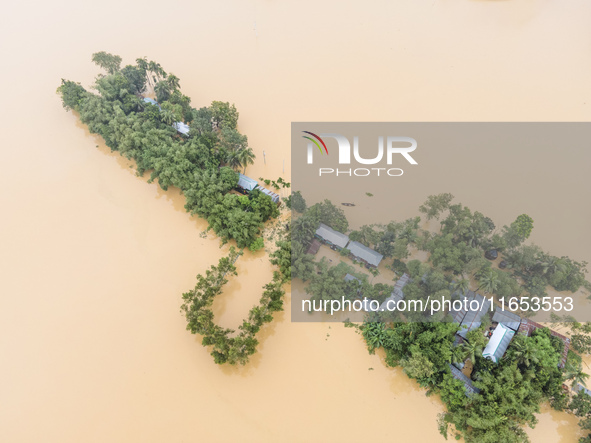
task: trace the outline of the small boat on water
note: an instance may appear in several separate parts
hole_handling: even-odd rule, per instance
[[[340,203],[344,206],[347,206],[352,207],[356,205],[352,203],[351,203]]]

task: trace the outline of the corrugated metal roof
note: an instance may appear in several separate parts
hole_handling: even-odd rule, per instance
[[[490,300],[482,296],[471,291],[467,291],[469,292],[463,297],[468,299],[466,312],[462,320],[461,325],[462,328],[458,331],[458,334],[465,338],[467,333],[472,330],[477,329],[481,324],[481,320],[490,308]],[[475,304],[476,301],[478,304],[478,308],[474,309],[470,304]]]
[[[372,249],[356,241],[351,241],[348,247],[352,255],[363,260],[369,264],[377,267],[381,261],[384,255],[378,253]]]
[[[452,303],[452,309],[450,309],[449,313],[452,317],[454,322],[461,324],[466,314],[466,310],[464,309],[464,305],[463,300],[467,298],[467,299],[471,299],[474,295],[473,291],[468,291],[462,295],[458,292],[451,295],[453,296],[459,294],[459,298],[462,302],[462,307],[458,310],[454,309]]]
[[[500,323],[499,323],[483,352],[483,357],[488,358],[494,362],[498,362],[503,357],[515,333],[515,331]]]
[[[581,392],[581,391],[585,393],[590,396],[591,396],[591,390],[585,388],[582,384],[578,383],[575,389],[576,392]]]
[[[278,203],[280,198],[279,195],[263,187],[259,186],[258,182],[255,180],[240,173],[238,173],[239,177],[238,178],[238,182],[237,186],[249,192],[255,189],[255,188],[259,190],[263,193],[267,195],[271,198],[273,202]]]
[[[492,322],[502,323],[514,331],[518,331],[521,321],[521,317],[518,315],[506,310],[503,310],[501,307],[497,306],[494,314],[492,318]]]
[[[408,274],[404,273],[402,277],[398,280],[394,286],[393,291],[389,297],[384,300],[380,306],[380,310],[387,311],[388,302],[393,301],[391,302],[397,303],[404,298],[404,294],[402,290],[406,284],[410,281],[410,277]]]
[[[316,240],[318,239],[313,239],[307,251],[308,255],[309,254],[315,255],[318,251],[321,245],[320,241]]]
[[[448,364],[453,377],[459,380],[464,383],[465,391],[466,391],[466,395],[479,393],[480,391],[478,388],[474,387],[471,380],[466,376],[456,367],[450,364]]]
[[[254,188],[258,186],[258,182],[255,180],[240,173],[239,172],[238,185],[238,186],[248,191],[252,191]]]
[[[394,286],[394,290],[402,290],[410,280],[410,276],[406,273],[404,273],[397,281]]]
[[[350,281],[355,280],[359,282],[361,282],[361,280],[354,276],[348,273],[347,273],[344,278],[345,281]]]
[[[319,227],[316,232],[316,235],[328,242],[332,244],[341,248],[345,248],[349,242],[349,237],[344,234],[334,230],[325,224],[321,223]]]
[[[174,122],[172,126],[180,133],[187,135],[189,134],[190,129],[189,125],[186,124],[182,122]]]
[[[273,202],[278,203],[279,201],[279,195],[263,187],[258,186],[260,187],[256,188],[261,191],[263,193],[267,195],[271,198]]]

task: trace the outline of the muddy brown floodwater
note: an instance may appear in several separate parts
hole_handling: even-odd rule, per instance
[[[67,0],[60,2],[11,2],[3,7],[0,30],[2,62],[0,213],[0,442],[15,442],[348,441],[443,441],[436,430],[436,416],[443,407],[397,369],[385,369],[380,355],[369,356],[359,336],[337,324],[290,324],[290,306],[262,331],[260,351],[248,366],[236,369],[215,366],[196,336],[189,335],[179,311],[182,293],[194,285],[194,277],[224,254],[216,239],[199,237],[205,223],[186,215],[177,191],[163,192],[134,175],[127,162],[109,152],[98,138],[89,134],[71,113],[64,112],[54,92],[61,77],[90,84],[98,71],[90,62],[91,53],[102,50],[120,54],[127,63],[144,54],[181,78],[181,86],[197,107],[219,100],[235,102],[241,114],[240,129],[247,134],[259,160],[247,172],[254,177],[290,177],[290,121],[589,121],[591,55],[588,1],[510,1],[316,2],[240,1],[218,2],[82,2]],[[532,156],[535,160],[523,173],[549,178],[546,190],[515,189],[500,178],[494,187],[461,186],[439,190],[433,182],[400,196],[393,219],[408,218],[430,192],[451,192],[467,205],[492,214],[501,224],[526,211],[537,221],[533,239],[554,253],[590,261],[589,150],[574,159],[570,173],[552,177],[553,156]],[[239,259],[240,276],[215,303],[216,316],[223,325],[236,326],[271,276],[263,254]],[[574,417],[544,409],[531,439],[541,442],[576,442],[578,432]]]

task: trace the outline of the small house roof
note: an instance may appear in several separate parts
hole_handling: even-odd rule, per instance
[[[364,245],[356,241],[351,241],[348,246],[348,248],[352,255],[363,260],[369,264],[377,267],[381,261],[383,257],[383,255]]]
[[[346,235],[337,231],[322,223],[321,223],[319,227],[316,232],[316,235],[332,244],[341,248],[345,248],[349,242],[349,237]]]
[[[143,100],[145,102],[154,105],[158,106],[158,102],[157,101],[147,97],[144,97]]]
[[[490,308],[490,300],[482,296],[471,291],[468,291],[466,295],[463,296],[464,299],[468,299],[468,302],[462,302],[462,304],[467,303],[467,310],[465,310],[465,314],[462,319],[460,324],[462,328],[457,333],[465,339],[467,333],[472,330],[480,327],[482,318]],[[454,320],[460,317],[463,311],[463,309],[454,313]],[[479,307],[472,307],[476,302]]]
[[[184,135],[188,135],[190,130],[190,126],[183,122],[174,122],[172,126],[180,133]]]
[[[258,181],[246,176],[241,173],[238,173],[238,182],[237,186],[245,190],[250,192],[256,188],[257,189],[266,195],[268,195],[274,203],[278,203],[280,198],[279,195],[259,185]]]
[[[248,191],[252,191],[254,188],[258,186],[258,182],[255,180],[240,173],[239,172],[238,185],[238,186]]]
[[[256,188],[259,190],[263,193],[267,195],[271,198],[274,203],[278,203],[279,201],[279,195],[263,187],[258,186],[260,187]]]
[[[574,390],[577,392],[583,392],[588,395],[591,396],[591,390],[585,388],[582,384],[578,383]]]
[[[518,331],[521,321],[521,317],[518,315],[506,310],[503,310],[501,307],[497,306],[494,314],[492,318],[492,322],[502,323],[506,326],[515,331]]]
[[[350,281],[355,280],[359,282],[361,282],[361,280],[354,276],[348,273],[347,273],[344,278],[345,281]]]
[[[503,324],[499,323],[483,352],[483,357],[488,358],[496,363],[503,357],[515,333],[516,332]]]
[[[453,377],[459,380],[464,383],[465,390],[466,392],[466,396],[469,396],[471,394],[475,394],[480,392],[479,388],[474,387],[471,380],[461,372],[461,370],[450,364],[448,364]]]
[[[308,255],[309,254],[315,255],[318,251],[321,245],[320,241],[316,239],[313,239],[307,251]]]
[[[397,281],[394,286],[394,290],[399,289],[397,290],[402,290],[410,280],[410,276],[406,273],[404,273]]]
[[[393,301],[395,304],[404,299],[404,294],[402,290],[406,284],[410,281],[410,277],[408,274],[404,273],[402,277],[398,280],[394,286],[393,291],[389,297],[384,300],[380,306],[380,310],[387,311],[388,302]]]
[[[388,311],[389,302],[391,311],[393,307],[397,306],[397,303],[404,298],[404,294],[400,292],[401,293],[392,292],[390,296],[384,300],[380,306],[379,310],[382,311]]]

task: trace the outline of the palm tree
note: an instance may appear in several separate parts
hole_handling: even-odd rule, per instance
[[[537,363],[539,360],[536,354],[532,349],[529,341],[525,337],[521,335],[517,335],[513,341],[512,348],[512,355],[517,364],[521,366],[529,367],[531,363]]]
[[[542,269],[542,274],[554,274],[555,272],[564,271],[566,267],[565,267],[564,263],[561,262],[559,258],[551,256],[547,256],[538,263]]]
[[[469,290],[470,282],[468,279],[462,278],[462,279],[452,284],[452,287],[454,291],[458,291],[463,295]]]
[[[483,290],[486,293],[493,293],[497,290],[499,282],[498,275],[491,269],[489,269],[485,272],[481,273],[479,280],[479,289]]]
[[[572,380],[571,387],[574,389],[579,384],[586,387],[587,386],[586,381],[589,377],[589,374],[584,373],[581,364],[576,367],[570,363],[566,368],[565,376],[565,380]]]
[[[483,350],[482,346],[476,343],[465,342],[460,345],[461,346],[464,353],[465,353],[466,359],[470,360],[474,366],[476,360],[476,355],[482,355]]]
[[[241,166],[240,157],[239,159],[238,151],[228,151],[225,160],[225,164],[235,170]]]
[[[180,88],[180,80],[176,75],[172,74],[170,74],[166,79],[171,90],[174,91]]]
[[[155,89],[156,94],[157,98],[157,101],[161,103],[164,101],[168,100],[170,98],[171,92],[169,84],[165,81],[160,81],[156,84]]]
[[[467,232],[466,234],[466,238],[469,243],[472,247],[476,247],[480,242],[481,233],[472,227],[470,227]]]
[[[143,58],[138,58],[136,59],[136,63],[138,67],[144,74],[145,75],[149,85],[151,86],[150,80],[148,74],[147,76],[148,68],[148,63],[145,57]]]
[[[160,116],[163,122],[169,125],[172,125],[175,121],[175,115],[173,111],[169,109],[163,109],[160,114]]]
[[[162,79],[166,78],[167,75],[159,63],[152,61],[148,62],[147,61],[146,67],[147,73],[148,71],[151,75],[152,73],[152,78],[154,85],[159,81]],[[149,81],[150,80],[150,76],[148,76]]]
[[[238,158],[240,165],[244,167],[243,175],[244,173],[245,175],[246,168],[250,163],[250,165],[254,164],[255,155],[251,148],[242,148],[237,151],[236,154]]]
[[[467,354],[466,349],[462,346],[453,346],[452,344],[451,353],[451,362],[454,363],[461,363],[465,361],[467,357]]]

